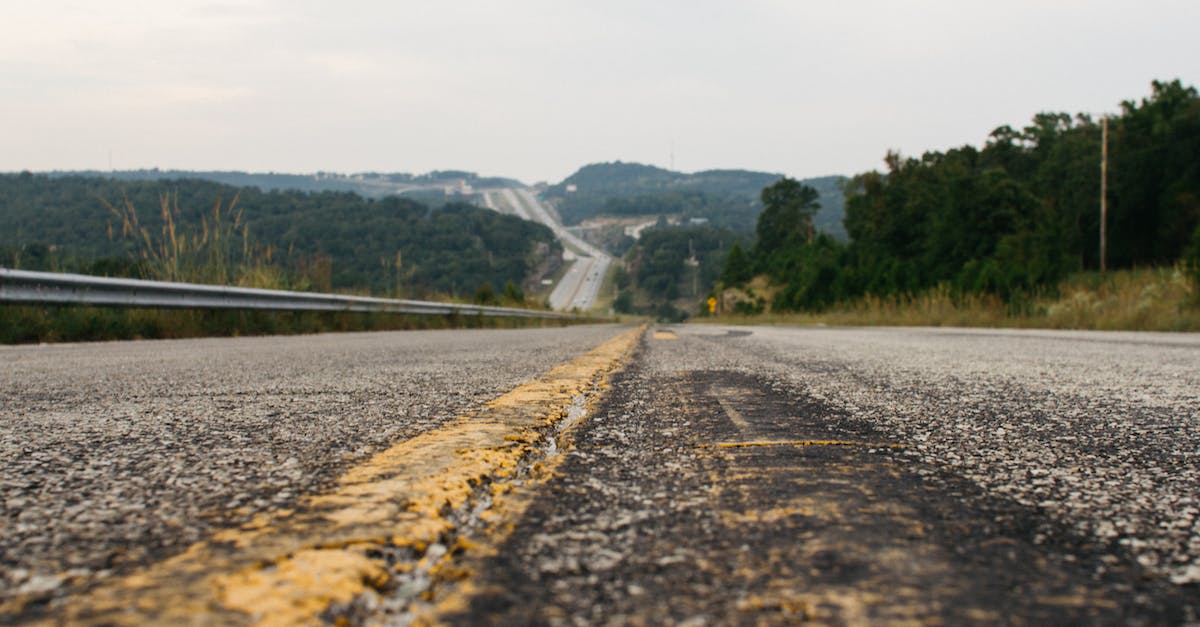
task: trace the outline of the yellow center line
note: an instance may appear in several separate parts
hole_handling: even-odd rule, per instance
[[[181,554],[100,586],[58,608],[50,623],[123,625],[162,624],[316,624],[333,603],[348,603],[369,589],[384,587],[390,575],[380,549],[407,546],[419,552],[434,542],[444,541],[455,527],[445,514],[465,508],[482,489],[497,495],[512,487],[503,483],[542,447],[547,432],[565,418],[577,396],[605,385],[608,376],[629,357],[645,327],[623,334],[488,403],[486,409],[400,443],[345,472],[331,491],[303,499],[294,510],[261,515],[247,525],[218,532]]]

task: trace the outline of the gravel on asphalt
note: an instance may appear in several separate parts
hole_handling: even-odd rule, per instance
[[[650,334],[644,351],[599,411],[581,426],[556,478],[540,488],[531,507],[494,554],[471,565],[478,573],[464,608],[443,618],[459,624],[766,623],[813,620],[830,623],[917,622],[1036,624],[1192,624],[1200,607],[1200,534],[1196,509],[1200,491],[1200,338],[1194,335],[893,329],[763,328],[684,326]]]
[[[288,508],[302,495],[320,491],[346,467],[392,444],[438,426],[618,334],[621,328],[609,325],[547,329],[434,331],[0,347],[0,576],[0,596],[57,595],[178,552],[215,529],[241,524],[257,514]]]

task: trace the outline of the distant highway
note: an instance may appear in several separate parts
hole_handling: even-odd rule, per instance
[[[549,298],[551,307],[557,310],[577,309],[585,311],[591,308],[595,301],[608,269],[613,259],[601,250],[567,230],[534,195],[526,189],[504,188],[505,189],[483,192],[484,205],[491,209],[516,215],[524,219],[541,223],[550,228],[568,251],[565,258],[572,261],[566,273],[555,287]]]
[[[602,257],[577,257],[549,297],[551,307],[557,310],[566,310],[577,308],[583,311],[591,307],[594,302],[611,261],[610,257],[606,255]]]

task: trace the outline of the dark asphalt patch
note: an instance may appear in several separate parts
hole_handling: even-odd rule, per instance
[[[1124,550],[1073,533],[1032,508],[983,493],[976,485],[930,465],[912,462],[884,433],[772,381],[732,372],[706,371],[667,377],[636,366],[619,378],[608,401],[580,431],[558,478],[545,485],[498,554],[475,564],[477,592],[465,613],[443,618],[458,624],[555,624],[620,622],[777,623],[812,620],[833,624],[889,622],[1043,624],[1177,624],[1185,621],[1181,589],[1149,576]],[[775,443],[769,446],[716,447],[731,442]]]

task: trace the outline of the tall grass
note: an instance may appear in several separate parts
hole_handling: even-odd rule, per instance
[[[730,323],[869,326],[873,325],[997,327],[1110,330],[1200,331],[1200,289],[1188,265],[1181,263],[1173,267],[1076,274],[1042,293],[1015,297],[1006,301],[994,295],[958,294],[943,286],[912,295],[868,296],[815,313],[788,313],[770,312],[753,316],[723,315],[702,320]]]
[[[533,326],[562,326],[569,322],[551,319],[504,318],[473,316],[420,316],[377,313],[240,311],[232,310],[171,310],[70,307],[0,306],[0,344],[9,344],[207,337],[228,337],[262,335],[285,335],[333,332],[465,328],[513,328]]]
[[[103,199],[104,205],[119,223],[121,236],[134,244],[134,255],[146,277],[173,282],[188,282],[268,288],[287,288],[287,277],[275,261],[273,248],[259,246],[251,238],[248,226],[243,223],[243,211],[237,207],[238,194],[226,204],[218,197],[210,211],[201,215],[199,227],[188,228],[180,225],[181,212],[177,193],[160,194],[159,203],[160,222],[157,233],[143,225],[136,208],[126,195],[118,205]],[[112,226],[108,237],[114,237]]]

